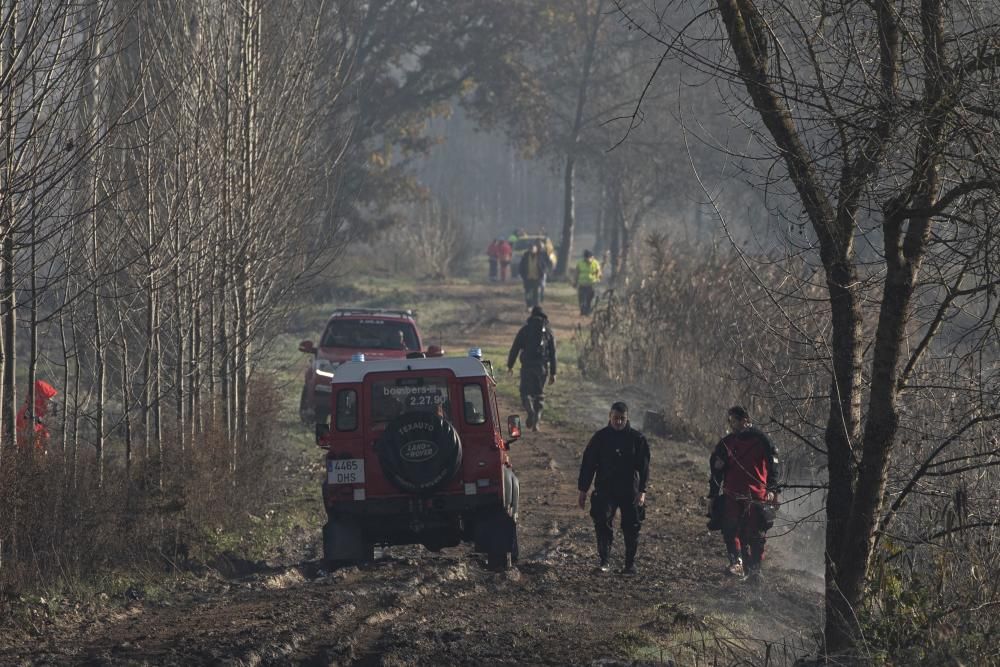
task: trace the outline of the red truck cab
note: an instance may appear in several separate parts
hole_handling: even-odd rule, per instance
[[[410,310],[363,308],[339,308],[332,311],[317,346],[310,340],[301,341],[298,350],[312,356],[304,371],[304,382],[300,402],[300,417],[304,423],[325,423],[329,417],[330,403],[330,381],[341,364],[351,359],[354,354],[363,353],[369,359],[401,359],[412,353],[425,351],[414,312]]]

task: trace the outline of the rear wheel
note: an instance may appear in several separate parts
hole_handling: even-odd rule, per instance
[[[513,531],[513,536],[510,555],[511,559],[513,563],[517,563],[519,559],[519,549],[518,528],[517,523],[515,520]]]
[[[488,554],[487,557],[487,567],[492,570],[505,571],[511,569],[513,560],[511,552],[507,551],[496,551]]]
[[[475,529],[475,542],[476,550],[487,555],[487,567],[496,570],[502,570],[510,568],[512,563],[517,561],[519,557],[519,548],[517,530],[517,522],[505,510],[494,510],[478,519]]]

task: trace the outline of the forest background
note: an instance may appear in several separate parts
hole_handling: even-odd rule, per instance
[[[826,535],[826,621],[818,651],[833,659],[867,661],[917,646],[922,658],[981,660],[996,619],[981,612],[997,604],[997,266],[997,77],[1000,16],[992,3],[898,0],[830,5],[819,0],[632,3],[625,0],[458,0],[278,3],[195,0],[124,2],[0,2],[0,425],[0,587],[7,590],[90,581],[102,570],[171,562],[214,549],[240,528],[245,480],[254,479],[263,505],[280,478],[280,447],[272,446],[276,386],[267,373],[268,342],[303,301],[326,302],[360,265],[385,266],[398,275],[460,275],[491,239],[519,228],[548,233],[557,244],[559,279],[579,256],[581,234],[607,263],[608,283],[580,362],[592,376],[656,386],[673,429],[707,440],[717,429],[719,407],[740,401],[786,446],[791,495],[818,508]],[[61,391],[41,443],[30,428],[18,443],[16,412],[35,422],[37,378]]]

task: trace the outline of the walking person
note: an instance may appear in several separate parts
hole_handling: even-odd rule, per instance
[[[515,362],[520,357],[520,383],[519,390],[522,403],[527,413],[526,427],[533,431],[538,431],[544,407],[544,389],[546,382],[553,385],[556,375],[556,344],[546,315],[540,306],[534,306],[526,323],[517,333],[509,352],[507,362],[508,373],[512,375]]]
[[[746,408],[735,406],[726,411],[730,433],[720,440],[710,459],[711,472],[709,502],[718,508],[713,518],[721,527],[729,561],[726,571],[729,575],[758,577],[765,550],[766,532],[773,524],[773,513],[780,503],[779,496],[780,491],[777,449],[766,435],[754,427]]]
[[[539,305],[541,286],[545,279],[546,275],[551,269],[551,261],[541,248],[540,244],[536,243],[531,245],[527,251],[522,256],[519,267],[519,273],[521,277],[525,294],[526,307],[530,309]]]
[[[511,249],[511,256],[513,257],[514,252],[517,247],[518,241],[527,233],[522,229],[517,227],[506,239],[506,240]],[[518,264],[515,262],[511,262],[511,278],[518,278]]]
[[[488,244],[487,252],[489,267],[489,272],[488,277],[491,282],[496,282],[498,279],[498,275],[500,248],[500,239],[495,239]]]
[[[513,256],[512,244],[507,239],[500,239],[498,245],[498,253],[500,280],[502,282],[507,282],[509,271]]]
[[[589,487],[593,481],[594,490],[590,498],[591,502],[590,515],[594,521],[598,550],[600,572],[608,572],[613,535],[613,525],[616,512],[620,512],[620,522],[625,548],[625,559],[621,574],[636,574],[635,562],[641,523],[645,515],[645,495],[649,472],[650,450],[645,436],[629,424],[627,405],[619,400],[611,405],[608,425],[595,433],[585,449],[578,479],[578,506],[584,510]]]
[[[587,316],[592,313],[595,290],[595,285],[601,281],[602,276],[601,265],[590,250],[584,250],[583,257],[576,265],[575,270],[574,285],[577,289],[579,307],[581,316]]]

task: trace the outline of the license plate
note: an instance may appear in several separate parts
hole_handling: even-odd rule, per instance
[[[327,461],[328,477],[328,484],[356,484],[365,482],[364,463],[364,459],[334,459]]]

